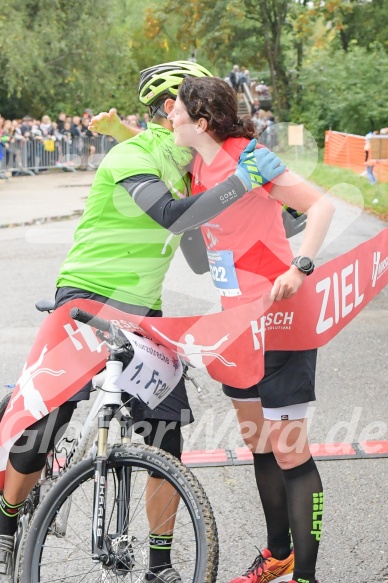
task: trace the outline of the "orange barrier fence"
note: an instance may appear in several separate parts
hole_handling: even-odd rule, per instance
[[[349,169],[360,174],[365,170],[365,137],[356,135],[337,132],[329,130],[325,132],[324,163]],[[371,159],[375,160],[374,172],[379,182],[388,182],[388,157],[387,152],[388,136],[371,137]]]

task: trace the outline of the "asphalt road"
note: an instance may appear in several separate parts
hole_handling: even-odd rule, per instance
[[[73,217],[81,212],[94,174],[80,172],[75,174],[55,173],[35,177],[15,178],[8,182],[0,181],[0,226],[0,249],[2,284],[0,312],[0,391],[5,391],[4,385],[16,382],[36,333],[44,317],[33,308],[37,299],[53,297],[58,269],[71,243],[73,230],[78,222]],[[387,340],[388,318],[388,292],[385,288],[334,340],[319,351],[317,386],[318,399],[310,410],[310,439],[312,443],[357,442],[364,439],[387,440],[388,406],[387,393],[388,351]],[[382,583],[388,581],[388,531],[387,520],[388,458],[318,461],[325,489],[325,508],[324,529],[318,563],[318,575],[322,583]],[[257,548],[265,546],[265,527],[251,465],[195,469],[214,507],[219,531],[221,552],[218,582],[225,583],[244,570],[253,560]],[[218,384],[199,372],[195,375],[204,388],[199,395],[193,387],[190,398],[197,422],[185,430],[186,449],[234,449],[242,445],[228,398],[224,397]],[[208,275],[194,276],[179,253],[167,277],[164,295],[164,311],[166,315],[188,315],[217,310],[218,301]],[[331,235],[332,242],[320,253],[319,261],[327,261],[377,234],[386,224],[352,206],[336,201],[337,211]],[[83,411],[78,411],[75,423],[81,419]]]

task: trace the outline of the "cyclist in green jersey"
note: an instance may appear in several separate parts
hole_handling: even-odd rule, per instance
[[[255,169],[248,168],[246,159],[237,166],[236,173],[218,186],[195,197],[187,197],[190,182],[185,169],[192,158],[190,150],[175,146],[171,122],[166,118],[173,108],[179,85],[186,76],[212,76],[207,70],[196,63],[180,61],[151,67],[142,72],[139,87],[139,100],[150,107],[152,120],[145,132],[114,147],[103,160],[96,174],[81,221],[75,233],[74,243],[60,270],[57,282],[56,307],[76,298],[87,298],[109,304],[128,313],[146,316],[161,316],[161,293],[164,277],[179,243],[181,233],[212,218],[254,187],[257,180],[272,179],[284,170],[279,160],[266,149],[266,157],[253,151],[249,154]],[[22,435],[11,449],[6,474],[4,490],[0,497],[0,583],[12,583],[12,557],[18,510],[39,477],[49,451],[69,423],[77,401],[88,397],[90,388],[86,387],[57,410],[33,424],[30,428],[36,431],[37,437],[33,445],[26,450],[29,431]],[[132,409],[135,422],[146,443],[160,447],[180,459],[182,450],[181,425],[194,421],[182,378],[179,384],[160,406],[153,411],[135,399]],[[160,479],[155,474],[148,482],[148,499],[147,512],[150,523],[149,572],[144,580],[162,583],[181,583],[181,578],[172,566],[170,554],[174,526],[173,509],[170,521],[157,529],[157,516],[171,499],[171,485],[160,485]],[[54,414],[56,418],[50,442],[42,453],[42,440],[49,417]],[[165,221],[162,227],[154,218],[155,211],[162,209]],[[161,534],[164,538],[162,545],[154,544]]]

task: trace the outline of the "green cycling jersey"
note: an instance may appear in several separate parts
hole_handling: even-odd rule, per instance
[[[190,150],[175,146],[173,133],[157,124],[150,123],[147,130],[133,138],[117,145],[105,156],[97,172],[87,200],[83,217],[75,232],[74,243],[61,268],[57,282],[58,287],[69,286],[87,290],[116,300],[157,310],[161,308],[161,295],[163,280],[181,238],[161,226],[139,208],[127,191],[119,182],[131,176],[143,174],[154,175],[165,183],[175,198],[188,196],[189,178],[186,174],[186,167],[192,158]]]

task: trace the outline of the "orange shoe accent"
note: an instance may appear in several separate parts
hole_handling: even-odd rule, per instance
[[[287,558],[283,560],[279,560],[272,557],[271,553],[268,549],[264,549],[259,554],[247,572],[240,576],[230,581],[229,583],[281,583],[291,581],[294,565],[294,555],[293,550]]]

